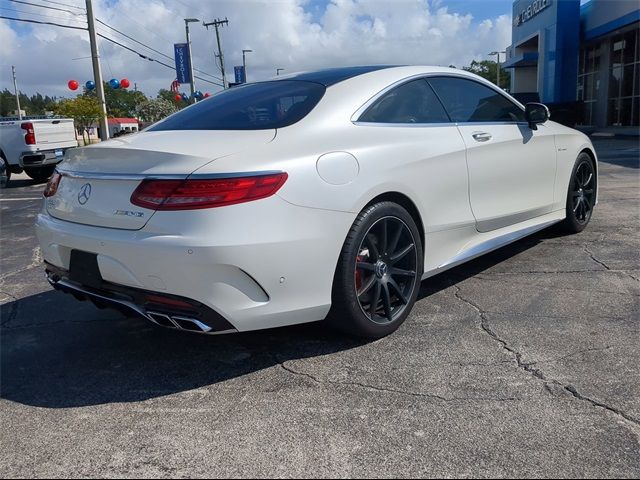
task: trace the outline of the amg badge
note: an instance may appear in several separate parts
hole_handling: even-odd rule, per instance
[[[136,217],[140,218],[144,216],[144,213],[139,211],[138,211],[137,211],[115,210],[113,214],[114,215],[120,215],[125,216]]]

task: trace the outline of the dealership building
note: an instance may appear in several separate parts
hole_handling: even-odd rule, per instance
[[[586,127],[603,128],[614,128],[637,131],[640,124],[640,3],[636,0],[591,0],[587,2],[576,0],[515,0],[513,6],[512,44],[506,50],[506,60],[502,66],[511,70],[511,93],[523,99],[538,99],[556,110],[572,113],[572,123]]]

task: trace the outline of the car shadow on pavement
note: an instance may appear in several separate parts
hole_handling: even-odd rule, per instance
[[[230,380],[292,360],[322,356],[359,347],[367,343],[346,337],[331,330],[322,322],[270,330],[218,336],[205,336],[159,328],[142,319],[127,319],[110,310],[98,310],[86,302],[80,304],[70,296],[52,290],[1,305],[0,314],[0,397],[21,404],[49,408],[68,408],[122,402],[137,402],[194,389]],[[423,284],[418,299],[426,298],[534,246],[543,239],[554,235],[553,231],[546,231],[427,280]],[[274,376],[274,389],[280,380]]]

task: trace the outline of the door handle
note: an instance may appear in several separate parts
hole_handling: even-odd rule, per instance
[[[490,133],[484,132],[474,132],[476,133],[472,133],[472,137],[478,142],[485,142],[491,140],[492,136]]]

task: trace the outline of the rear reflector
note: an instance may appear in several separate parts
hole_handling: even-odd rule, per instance
[[[203,180],[198,179],[176,180],[143,180],[133,193],[130,200],[132,204],[145,208],[155,210],[183,210],[211,208],[241,203],[266,198],[276,193],[286,181],[288,176],[284,173],[244,177]]]

